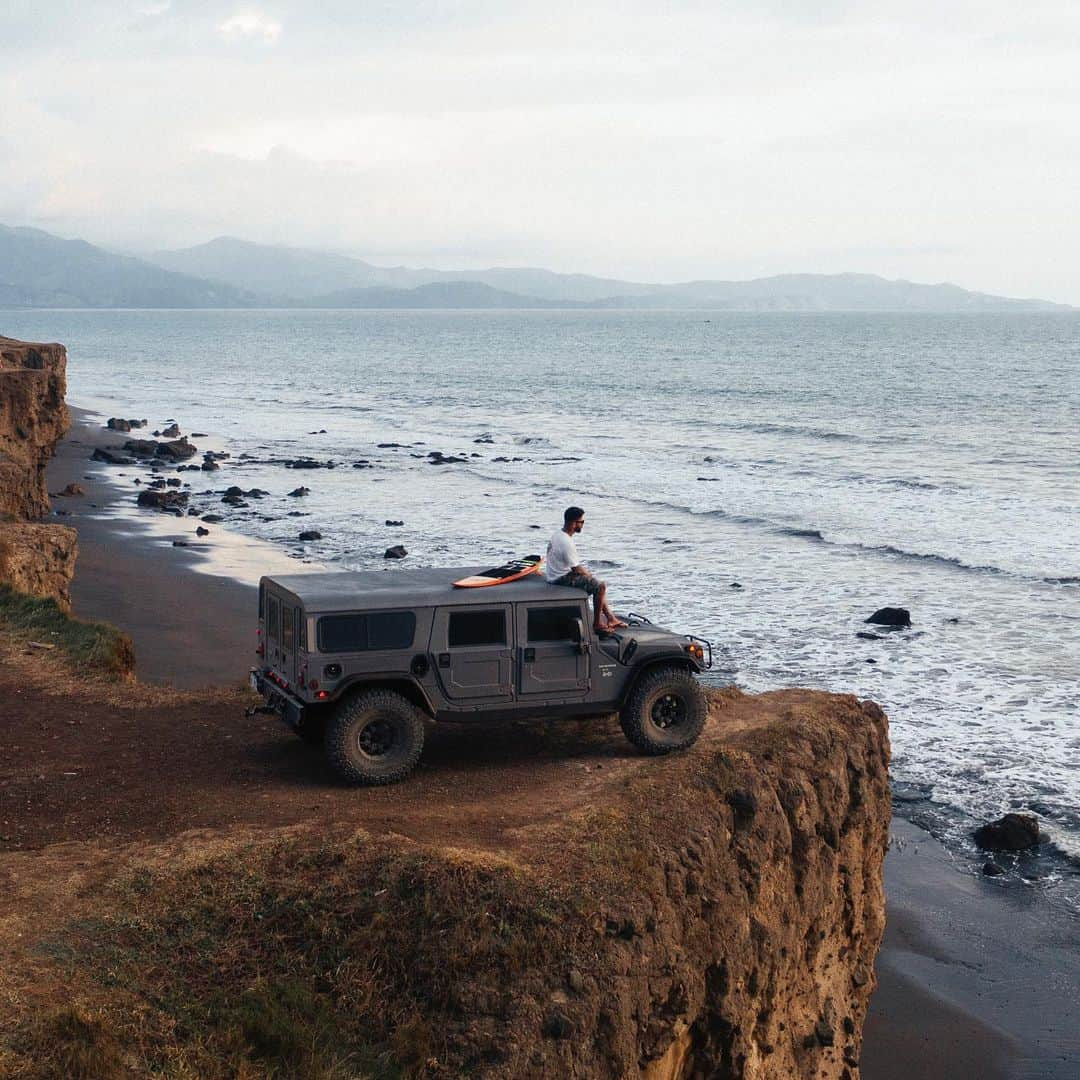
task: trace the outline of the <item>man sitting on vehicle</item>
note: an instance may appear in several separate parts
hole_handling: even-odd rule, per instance
[[[548,544],[545,562],[545,578],[550,583],[581,589],[593,598],[594,626],[598,632],[626,626],[610,609],[606,601],[607,585],[594,576],[581,562],[573,538],[584,527],[584,509],[573,506],[565,510],[563,528],[555,532]]]

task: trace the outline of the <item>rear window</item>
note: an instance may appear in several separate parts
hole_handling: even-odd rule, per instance
[[[278,620],[280,604],[277,598],[271,596],[268,604],[267,627],[267,634],[270,639],[278,640]]]
[[[322,616],[318,621],[317,634],[319,650],[323,652],[353,652],[411,648],[415,634],[416,618],[413,612],[376,612],[372,613]]]
[[[287,605],[283,605],[281,615],[282,626],[281,631],[281,640],[282,648],[286,651],[291,653],[295,648],[294,607]]]
[[[452,612],[449,617],[448,640],[449,648],[506,644],[506,617],[504,609],[493,611],[464,611]]]
[[[530,642],[578,641],[578,621],[581,616],[581,609],[575,605],[564,607],[549,607],[529,608],[527,615],[527,635]]]

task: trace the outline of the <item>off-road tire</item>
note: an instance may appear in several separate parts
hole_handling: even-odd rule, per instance
[[[343,700],[327,723],[324,744],[328,760],[337,773],[350,782],[366,785],[385,785],[403,780],[414,768],[422,752],[425,733],[423,720],[415,706],[400,694],[386,690],[371,690],[360,692]]]
[[[705,724],[707,705],[703,689],[688,671],[674,667],[663,667],[647,672],[638,680],[620,713],[620,724],[625,735],[632,744],[649,755],[661,755],[688,748],[697,740]]]

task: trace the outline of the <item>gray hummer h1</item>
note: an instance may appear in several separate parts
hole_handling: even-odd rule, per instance
[[[605,715],[618,710],[626,738],[648,754],[663,754],[691,746],[700,734],[706,715],[705,697],[694,675],[712,664],[712,648],[706,640],[661,629],[642,616],[630,615],[628,628],[597,635],[591,625],[584,592],[547,583],[540,575],[489,588],[454,588],[451,583],[477,569],[425,569],[400,572],[316,573],[260,579],[258,667],[251,669],[251,686],[307,741],[322,742],[335,771],[355,783],[386,784],[405,778],[420,757],[427,722]]]

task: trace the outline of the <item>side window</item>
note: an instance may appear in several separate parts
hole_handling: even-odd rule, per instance
[[[488,611],[474,611],[464,610],[451,612],[449,616],[448,643],[450,648],[506,644],[506,618],[504,610]]]
[[[317,634],[319,650],[323,652],[356,652],[373,650],[406,649],[412,646],[415,633],[416,618],[413,612],[375,612],[373,613],[324,616],[318,620]]]
[[[267,637],[276,641],[278,638],[278,619],[280,606],[277,598],[270,596],[268,607],[267,630]]]
[[[288,604],[282,606],[281,619],[281,642],[283,650],[290,651],[294,651],[295,645],[294,608]]]
[[[415,632],[416,618],[412,612],[381,612],[368,615],[368,648],[373,650],[386,649],[406,649],[412,646]]]
[[[527,635],[530,643],[549,642],[578,641],[577,624],[582,615],[579,606],[552,607],[547,606],[527,609]]]

